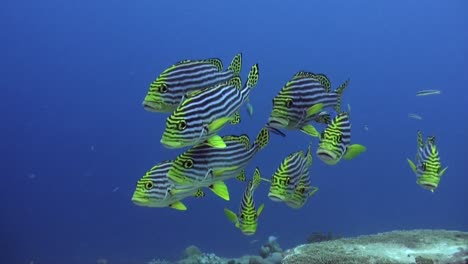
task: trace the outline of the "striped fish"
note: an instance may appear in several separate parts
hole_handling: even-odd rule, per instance
[[[224,83],[234,77],[239,76],[242,64],[242,54],[238,53],[233,59],[227,70],[223,72],[223,65],[221,59],[215,58],[200,60],[183,60],[171,66],[162,72],[150,85],[149,90],[142,104],[145,110],[153,112],[173,112],[181,102],[185,96],[198,90],[213,87],[219,84]]]
[[[245,190],[240,204],[239,213],[237,214],[230,210],[226,208],[224,210],[225,214],[229,221],[233,222],[237,228],[239,228],[244,235],[254,235],[257,229],[258,223],[258,218],[264,208],[264,204],[261,204],[257,210],[255,204],[253,196],[256,189],[261,181],[261,176],[258,167],[255,170],[253,178],[248,184]]]
[[[187,210],[186,206],[180,201],[187,197],[204,197],[205,195],[201,188],[191,190],[187,192],[182,192],[178,191],[177,186],[167,177],[167,173],[173,165],[173,161],[167,160],[168,161],[163,161],[152,167],[137,183],[137,185],[132,197],[132,202],[136,205],[148,207],[167,207],[179,210]],[[224,188],[224,193],[227,193],[227,188],[223,182],[219,182],[208,187],[222,194]]]
[[[246,84],[240,88],[232,83],[239,83],[232,80],[239,80],[235,77],[227,84],[221,84],[214,88],[210,88],[199,91],[186,98],[167,119],[165,129],[160,142],[167,148],[179,148],[196,145],[207,140],[208,144],[218,148],[224,148],[226,146],[221,137],[217,134],[228,122],[235,124],[240,122],[239,108],[248,100],[251,91],[257,83],[259,75],[258,70],[258,63],[251,68]]]
[[[284,135],[279,129],[288,129],[293,130],[298,129],[307,134],[315,137],[319,137],[319,132],[309,123],[312,121],[327,124],[331,121],[330,115],[321,109],[333,108],[337,112],[341,112],[341,97],[345,89],[349,83],[348,79],[334,91],[331,91],[331,84],[327,76],[323,74],[316,74],[302,71],[295,74],[291,80],[283,87],[279,93],[273,100],[273,108],[267,124],[274,132]]]
[[[350,144],[351,138],[351,125],[348,113],[344,112],[337,115],[325,129],[321,134],[319,146],[316,153],[320,160],[329,165],[334,165],[339,162],[342,158],[349,160],[357,156],[367,149],[362,145],[356,144]]]
[[[273,175],[270,181],[270,187],[268,196],[272,201],[279,202],[284,202],[289,206],[296,209],[300,208],[304,205],[308,198],[317,192],[318,188],[311,186],[309,174],[309,169],[312,164],[311,148],[309,144],[307,155],[302,151],[295,152],[287,156],[281,163]]]
[[[444,174],[448,167],[442,168],[438,151],[435,142],[435,137],[433,136],[427,138],[425,142],[423,142],[423,137],[421,131],[417,131],[417,145],[416,164],[409,159],[407,160],[411,168],[417,177],[417,184],[424,188],[433,192],[438,186],[440,181],[440,177]]]
[[[212,185],[219,181],[224,181],[234,177],[240,180],[245,180],[245,176],[244,172],[245,168],[258,152],[264,148],[269,143],[269,132],[267,128],[262,128],[256,138],[252,146],[250,146],[250,141],[248,135],[232,136],[224,136],[223,139],[227,146],[222,149],[213,147],[208,144],[200,144],[189,149],[177,157],[174,161],[174,166],[168,171],[168,178],[180,186],[186,186],[185,192],[191,190]]]

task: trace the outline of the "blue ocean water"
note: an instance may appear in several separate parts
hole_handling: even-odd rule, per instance
[[[250,241],[276,235],[285,249],[304,242],[312,231],[329,231],[348,236],[402,229],[438,228],[468,231],[467,158],[468,104],[468,22],[466,1],[335,1],[147,1],[68,1],[46,0],[42,1],[6,0],[0,10],[0,23],[2,27],[1,56],[2,174],[0,186],[0,263],[94,263],[97,258],[104,257],[111,263],[143,263],[152,258],[176,259],[186,246],[193,244],[205,251],[224,256],[237,256],[258,251],[258,245],[251,245]],[[237,52],[243,52],[243,79],[252,64],[260,63],[260,81],[250,95],[255,114],[250,118],[243,109],[241,124],[224,128],[222,134],[248,134],[252,139],[265,123],[271,110],[271,100],[296,71],[304,70],[328,74],[334,88],[350,77],[351,82],[344,94],[343,105],[351,104],[352,142],[366,145],[367,151],[356,159],[328,167],[315,156],[310,174],[313,184],[321,189],[301,210],[293,210],[283,204],[270,202],[267,197],[268,185],[261,185],[255,196],[257,204],[266,203],[255,236],[246,237],[225,218],[223,208],[237,209],[245,185],[233,180],[227,181],[232,201],[226,202],[210,193],[203,199],[186,199],[188,210],[184,212],[169,209],[137,207],[130,199],[138,179],[157,162],[175,157],[182,151],[165,149],[159,142],[166,115],[147,112],[140,106],[150,83],[165,68],[182,59],[221,58],[226,66]],[[419,128],[426,136],[435,134],[443,165],[449,168],[435,193],[420,188],[405,159],[414,157],[416,149],[416,132]],[[288,131],[286,139],[273,135],[270,145],[253,160],[247,170],[249,176],[259,167],[264,177],[269,177],[285,156],[294,151],[305,150],[311,140],[315,149],[318,141],[300,132]],[[442,95],[417,97],[415,93],[423,89],[441,89]],[[419,113],[424,120],[408,119],[407,113]]]

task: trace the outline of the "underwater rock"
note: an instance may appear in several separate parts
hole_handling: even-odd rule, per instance
[[[178,261],[177,264],[226,264],[228,261],[224,259],[219,257],[212,253],[204,253],[196,255],[191,255],[191,256],[184,259]]]
[[[284,264],[320,264],[331,263],[368,264],[372,263],[387,264],[401,264],[416,263],[416,261],[426,261],[421,263],[430,263],[429,260],[435,263],[464,263],[468,260],[468,256],[462,252],[468,251],[468,233],[464,232],[440,230],[415,230],[411,231],[396,231],[336,240],[302,245],[288,251],[282,262]]]
[[[197,247],[193,245],[190,245],[184,250],[182,255],[184,259],[185,258],[189,258],[195,256],[201,255],[202,253],[202,251]]]

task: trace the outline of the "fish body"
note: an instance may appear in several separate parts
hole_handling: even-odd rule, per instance
[[[168,171],[168,177],[179,186],[183,186],[188,190],[209,186],[217,182],[226,180],[232,178],[237,178],[242,181],[246,179],[244,172],[245,168],[258,152],[268,144],[269,140],[269,132],[267,128],[262,128],[252,146],[250,146],[250,141],[248,136],[244,134],[239,136],[229,135],[222,138],[226,145],[226,148],[216,148],[205,142],[189,149],[174,159],[174,166]]]
[[[240,122],[239,108],[248,100],[251,91],[257,83],[258,79],[258,65],[256,64],[251,68],[247,82],[243,87],[238,87],[230,82],[219,85],[213,88],[205,89],[199,91],[186,98],[166,120],[166,126],[160,142],[167,148],[180,148],[188,146],[193,146],[206,141],[213,146],[219,148],[224,148],[225,144],[217,133],[228,123],[236,124]]]
[[[440,92],[442,91],[433,89],[430,89],[426,90],[421,90],[416,93],[416,96],[422,96],[437,95],[442,93]]]
[[[310,144],[306,154],[302,151],[295,152],[287,156],[281,163],[273,175],[270,181],[270,187],[268,196],[272,201],[285,203],[292,208],[298,209],[302,207],[308,199],[311,196],[317,192],[318,188],[311,186],[309,173],[309,169],[312,164],[312,157],[310,148]]]
[[[242,54],[238,53],[233,59],[227,70],[223,71],[223,65],[221,60],[217,58],[213,58],[201,60],[183,60],[169,67],[165,70],[151,83],[147,94],[142,104],[145,110],[152,112],[163,112],[168,113],[173,112],[186,96],[199,90],[212,87],[226,82],[232,78],[238,76],[241,70],[242,62]]]
[[[435,142],[435,136],[428,137],[424,143],[421,131],[417,131],[417,148],[416,161],[414,164],[409,158],[407,160],[410,166],[417,177],[417,184],[423,188],[431,191],[432,193],[438,187],[441,177],[449,167],[442,168],[440,158]]]
[[[273,108],[268,121],[268,126],[274,131],[278,129],[286,129],[293,130],[298,129],[307,134],[316,137],[320,136],[317,131],[309,122],[314,121],[320,123],[328,124],[331,120],[330,116],[326,111],[322,111],[322,109],[332,108],[339,113],[341,104],[341,97],[344,90],[348,85],[349,79],[341,85],[334,91],[331,91],[331,84],[327,76],[323,74],[318,74],[302,71],[295,74],[291,80],[283,87],[273,100]]]
[[[343,158],[347,160],[354,158],[366,150],[365,146],[358,144],[351,144],[351,125],[348,113],[344,112],[338,114],[325,129],[320,136],[320,141],[316,153],[320,160],[329,165],[334,165],[340,161]]]
[[[245,190],[243,194],[242,199],[240,205],[238,214],[226,208],[224,210],[226,216],[230,221],[234,223],[237,228],[239,228],[244,235],[251,235],[255,234],[257,229],[258,223],[258,218],[264,208],[264,204],[261,204],[257,210],[254,200],[254,193],[256,189],[259,185],[261,181],[261,177],[260,172],[258,168],[256,168],[254,174],[253,179],[249,181]]]
[[[193,189],[186,191],[182,191],[167,177],[167,173],[173,165],[173,161],[167,160],[159,163],[152,167],[137,183],[137,185],[132,197],[132,202],[137,205],[147,207],[167,207],[179,210],[187,210],[187,207],[180,201],[188,197],[195,197],[200,198],[205,196],[205,194],[201,188]],[[215,185],[206,186],[215,192],[222,193],[223,187],[226,193],[227,189],[223,182],[219,182]]]

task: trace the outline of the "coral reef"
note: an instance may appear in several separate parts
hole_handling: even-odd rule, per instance
[[[468,240],[467,233],[453,231],[437,230],[416,230],[412,231],[397,231],[365,236],[309,244],[299,246],[287,252],[283,260],[284,264],[294,263],[295,264],[305,263],[309,264],[346,263],[360,263],[364,264],[369,263],[393,264],[408,263],[419,263],[423,264],[436,263],[465,263],[462,261],[468,261],[468,256],[464,255],[465,250],[468,250]]]
[[[342,238],[341,236],[335,235],[330,232],[325,233],[323,232],[314,232],[308,236],[306,240],[308,244],[309,243],[317,243],[321,242],[334,240]]]

